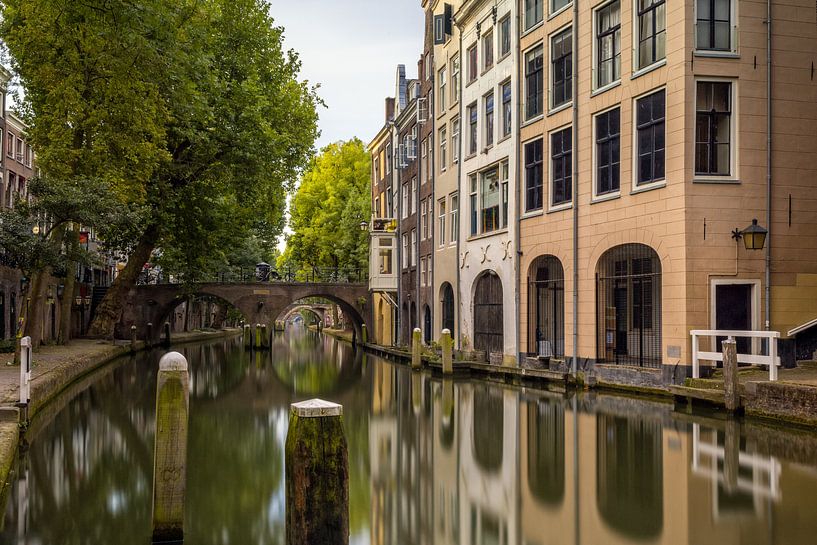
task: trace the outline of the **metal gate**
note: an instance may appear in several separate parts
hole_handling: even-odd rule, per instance
[[[474,298],[474,349],[483,350],[489,355],[493,353],[503,353],[504,349],[503,320],[503,296],[501,279],[492,271],[478,278]]]
[[[659,258],[652,248],[641,244],[626,244],[609,249],[600,259],[597,270],[597,355],[599,363],[611,363],[655,368],[660,367],[662,357],[661,328],[661,266]]]
[[[542,357],[559,357],[564,356],[564,275],[563,268],[559,260],[553,256],[540,256],[532,263],[529,275],[529,290],[528,323],[529,321],[528,350],[529,354]]]

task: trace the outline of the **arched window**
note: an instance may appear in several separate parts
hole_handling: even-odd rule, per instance
[[[598,362],[603,363],[612,363],[645,367],[660,367],[662,354],[661,333],[661,265],[659,257],[652,248],[642,244],[626,244],[612,248],[603,254],[597,265],[597,292],[598,296],[597,327]]]
[[[528,352],[533,355],[544,357],[564,357],[564,271],[559,259],[551,255],[537,257],[531,264],[528,277],[529,293],[528,318],[529,327],[528,342]]]
[[[442,287],[442,329],[448,329],[453,337],[455,334],[455,307],[454,292],[451,284],[446,282]]]
[[[474,297],[474,349],[479,350],[484,350],[487,355],[504,352],[504,339],[503,326],[504,322],[503,309],[503,293],[501,280],[492,270],[480,276],[477,281]]]

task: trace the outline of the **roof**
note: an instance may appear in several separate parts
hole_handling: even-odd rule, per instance
[[[788,331],[788,336],[794,336],[817,325],[817,318],[814,319],[799,326],[793,329]]]

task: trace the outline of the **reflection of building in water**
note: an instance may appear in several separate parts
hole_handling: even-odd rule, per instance
[[[504,545],[517,543],[517,434],[519,402],[517,392],[483,384],[471,384],[459,390],[460,411],[459,420],[462,437],[460,444],[460,516],[461,542],[476,545]]]
[[[433,383],[433,447],[432,458],[433,462],[434,510],[435,522],[433,532],[433,544],[438,545],[454,545],[460,543],[458,465],[459,460],[457,414],[457,401],[458,389],[450,379]]]
[[[372,545],[384,545],[396,542],[396,499],[395,484],[397,469],[397,432],[395,378],[396,369],[389,365],[375,366],[373,380],[372,408],[369,424],[369,431],[371,499],[370,541]]]

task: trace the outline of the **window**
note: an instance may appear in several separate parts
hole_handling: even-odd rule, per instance
[[[448,163],[447,150],[448,143],[447,138],[447,131],[445,126],[442,126],[439,130],[439,155],[440,171],[443,172],[445,171]]]
[[[410,243],[410,247],[411,253],[410,262],[412,267],[417,267],[416,239],[417,241],[417,229],[415,228],[411,230]]]
[[[728,51],[732,50],[731,39],[731,21],[732,13],[731,0],[696,0],[696,48],[703,50]]]
[[[500,166],[500,177],[501,199],[502,203],[501,212],[501,227],[506,229],[508,221],[508,205],[509,201],[508,198],[509,176],[509,164],[507,161],[503,161]]]
[[[556,13],[571,3],[572,0],[550,0],[550,13],[552,14]]]
[[[708,175],[727,176],[731,174],[731,93],[731,82],[699,82],[697,84],[696,111],[696,130],[695,173]]]
[[[424,58],[425,75],[425,79],[428,80],[431,78],[432,68],[430,55],[426,54]]]
[[[460,146],[460,123],[459,119],[454,119],[452,122],[452,134],[451,139],[452,155],[452,159],[454,163],[458,162],[459,158]]]
[[[525,210],[529,211],[541,209],[543,205],[543,141],[541,138],[528,143],[524,145],[525,163]]]
[[[484,233],[490,232],[499,229],[500,223],[500,189],[498,177],[499,175],[498,168],[495,167],[480,174],[481,181],[480,186],[481,214],[480,231]]]
[[[502,125],[501,129],[503,138],[510,136],[512,128],[512,106],[511,102],[512,98],[511,83],[512,82],[508,81],[501,85],[502,105]]]
[[[438,242],[439,246],[443,246],[445,244],[446,236],[445,221],[446,223],[445,215],[446,217],[446,203],[445,198],[438,200]]]
[[[425,257],[421,257],[420,262],[420,268],[421,274],[420,285],[424,287],[425,286],[427,285],[426,264],[426,259]]]
[[[554,108],[564,104],[570,101],[572,97],[572,29],[570,28],[554,36],[551,40],[551,107]]]
[[[470,220],[470,232],[472,236],[478,233],[478,204],[477,181],[477,175],[475,174],[469,177],[469,200],[471,217]]]
[[[460,83],[460,58],[458,53],[457,55],[453,56],[451,62],[451,103],[453,104],[457,103],[459,99]]]
[[[30,145],[26,144],[26,158],[25,162],[26,166],[31,167],[32,163],[32,162],[33,151]]]
[[[386,145],[386,173],[387,175],[391,173],[393,156],[392,158],[392,147],[390,143]]]
[[[10,132],[8,132],[7,143],[7,154],[10,158],[14,156],[14,145],[15,139],[14,135]]]
[[[425,183],[427,181],[429,172],[427,168],[425,168],[427,163],[428,149],[428,143],[426,139],[421,140],[421,159],[424,172],[420,174],[422,174],[421,179],[421,183]]]
[[[637,0],[638,50],[638,70],[647,67],[665,57],[665,0]]]
[[[511,20],[510,15],[506,15],[499,23],[499,57],[502,58],[509,54],[511,50]]]
[[[467,72],[468,83],[475,81],[477,77],[478,69],[477,44],[473,44],[473,45],[469,47],[467,51],[468,67],[468,74]]]
[[[432,274],[433,260],[432,255],[429,254],[426,258],[427,268],[427,272],[428,284],[426,285],[431,286],[433,283],[433,278]]]
[[[393,200],[392,190],[391,186],[387,186],[385,193],[386,205],[386,211],[387,217],[392,218],[394,217]]]
[[[450,205],[451,224],[450,241],[452,244],[458,240],[459,222],[459,200],[458,195],[459,194],[455,193],[450,196],[451,207]]]
[[[493,40],[493,31],[489,31],[484,34],[482,40],[483,56],[482,54],[483,62],[483,71],[487,71],[489,69],[493,66],[494,58],[493,53],[494,49]]]
[[[606,86],[620,79],[621,29],[620,10],[620,1],[616,0],[596,11],[596,76],[594,84],[599,88]]]
[[[421,202],[421,239],[424,240],[428,238],[428,203],[426,199]]]
[[[525,105],[526,119],[531,119],[543,113],[543,46],[539,45],[531,51],[525,54],[525,77],[526,91],[525,95],[526,101]]]
[[[417,180],[416,176],[411,179],[411,201],[410,205],[411,213],[412,214],[416,213],[417,209]]]
[[[478,137],[477,126],[478,112],[476,103],[474,103],[468,107],[469,123],[469,138],[468,155],[472,155],[476,154]]]
[[[23,163],[23,155],[24,143],[22,139],[18,138],[16,140],[16,160],[21,163]]]
[[[665,175],[665,125],[664,121],[665,113],[665,91],[662,90],[637,100],[636,113],[637,147],[637,186],[663,179]]]
[[[380,201],[379,197],[375,197],[374,201],[373,212],[373,213],[376,218],[380,217],[379,211],[380,209]]]
[[[379,248],[379,273],[385,275],[390,275],[393,273],[392,266],[392,248],[390,247],[392,243],[391,239],[387,238],[380,239],[380,246],[389,246],[386,248]]]
[[[494,141],[494,94],[490,93],[484,98],[485,108],[485,146],[488,147],[492,146]]]
[[[543,0],[525,0],[524,7],[524,16],[525,30],[528,30],[543,20]]]
[[[446,68],[444,67],[438,71],[439,92],[438,97],[438,102],[440,113],[444,113],[446,106]]]
[[[620,109],[616,108],[595,116],[596,158],[596,195],[601,195],[618,192],[620,188]]]
[[[409,199],[408,182],[402,184],[402,218],[407,218],[410,211]]]
[[[404,233],[402,236],[402,268],[408,268],[409,261],[409,257],[408,234]]]
[[[572,128],[569,127],[560,131],[551,134],[551,168],[552,190],[552,205],[556,206],[570,202],[572,199]]]

